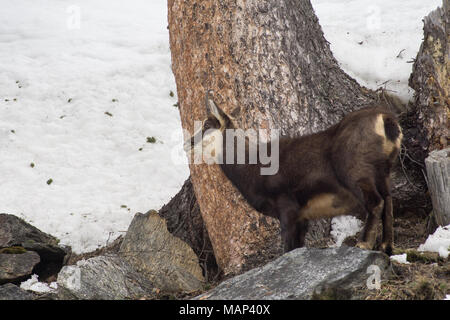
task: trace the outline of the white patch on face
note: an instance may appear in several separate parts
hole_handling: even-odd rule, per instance
[[[209,129],[204,133],[202,142],[203,154],[203,161],[208,164],[212,164],[215,163],[219,164],[223,163],[222,154],[223,156],[223,136],[221,130],[217,129]]]

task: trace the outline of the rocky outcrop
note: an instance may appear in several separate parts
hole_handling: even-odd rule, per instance
[[[5,284],[0,286],[0,300],[33,300],[35,297],[30,293],[24,290],[13,284],[9,283]]]
[[[168,232],[165,220],[159,216],[156,211],[151,211],[145,214],[137,213],[129,227],[120,249],[119,254],[126,261],[138,272],[151,281],[155,286],[163,291],[170,292],[189,292],[201,289],[203,285],[204,280],[197,256],[189,245],[180,239],[172,235]]]
[[[166,293],[191,292],[202,288],[204,280],[197,256],[188,244],[168,232],[165,219],[161,218],[156,211],[151,211],[145,214],[136,214],[121,244],[118,254],[108,254],[78,261],[75,265],[65,266],[58,275],[58,299],[93,299],[110,300],[154,298],[157,293],[162,292]]]
[[[150,281],[138,273],[127,263],[123,259],[116,255],[100,256],[80,261],[75,265],[65,266],[58,275],[58,299],[109,300],[137,299],[149,296],[154,287]]]
[[[16,254],[6,253],[0,253],[0,284],[11,282],[15,282],[20,281],[24,279],[31,274],[34,268],[40,261],[40,257],[36,252],[30,251],[25,252]]]
[[[42,280],[58,273],[64,263],[64,259],[68,256],[71,251],[70,247],[65,247],[58,245],[59,241],[54,237],[41,231],[23,220],[11,214],[0,214],[0,249],[6,250],[12,247],[18,247],[22,248],[26,251],[35,251],[39,256],[40,262],[35,268],[34,273],[38,274]]]
[[[339,248],[318,249],[314,248],[300,248],[286,254],[262,267],[256,268],[225,281],[210,291],[195,298],[202,300],[209,299],[213,300],[220,299],[230,300],[243,299],[348,299],[359,298],[358,293],[360,289],[370,289],[377,284],[376,280],[386,280],[390,272],[389,257],[381,252],[362,250],[358,248],[343,246]]]
[[[38,275],[40,279],[46,280],[57,275],[62,267],[71,251],[70,247],[63,247],[58,245],[58,239],[41,231],[23,220],[13,215],[7,214],[0,214],[0,300],[24,300],[47,299],[54,299],[56,296],[52,294],[33,294],[16,286],[34,274]]]

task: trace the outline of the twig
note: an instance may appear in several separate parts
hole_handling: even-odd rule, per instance
[[[420,188],[418,188],[411,182],[407,173],[404,165],[404,158],[406,153],[406,149],[402,148],[402,150],[400,150],[404,152],[400,152],[399,158],[402,170],[404,174],[406,179],[411,186],[416,190],[420,190]]]
[[[405,49],[402,49],[398,54],[396,57],[397,58],[401,58],[401,54],[404,50],[405,52]]]
[[[380,84],[380,87],[387,84],[387,83],[391,81],[391,79],[388,79],[388,80]],[[386,90],[386,89],[385,88],[385,90]]]
[[[423,168],[424,168],[424,165],[418,161],[412,158],[408,153],[406,148],[402,143],[402,147],[405,148],[405,156],[414,163],[418,165]]]

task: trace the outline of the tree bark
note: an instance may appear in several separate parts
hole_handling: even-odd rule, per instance
[[[424,18],[424,39],[413,66],[413,71],[409,80],[409,84],[415,91],[414,99],[415,111],[414,117],[418,120],[417,128],[416,140],[422,148],[423,154],[418,156],[424,160],[429,151],[439,150],[448,146],[448,140],[450,136],[450,100],[449,96],[450,88],[450,64],[449,60],[450,56],[450,0],[443,0],[443,6],[433,11]]]
[[[245,130],[249,128],[279,129],[283,135],[296,136],[320,131],[339,121],[346,114],[378,101],[379,97],[376,93],[361,86],[340,69],[330,50],[309,0],[204,0],[200,1],[168,0],[168,12],[172,67],[176,80],[182,126],[192,134],[194,120],[206,119],[206,110],[204,100],[206,90],[213,90],[215,102],[227,113],[234,117],[236,126]],[[226,274],[237,273],[276,257],[281,251],[278,221],[255,212],[226,178],[217,165],[190,165],[191,179],[204,222],[208,231],[218,265]],[[409,190],[405,179],[399,170],[393,192],[401,192],[409,198],[418,195]],[[329,220],[319,222],[313,226],[311,234],[329,232]]]
[[[449,95],[450,87],[450,65],[449,61],[450,31],[450,0],[443,0],[443,5],[430,13],[424,19],[424,38],[414,63],[413,70],[408,83],[415,91],[412,111],[403,117],[404,147],[404,155],[402,165],[406,166],[412,174],[416,174],[416,179],[421,184],[420,188],[425,190],[429,188],[432,195],[433,178],[429,178],[428,187],[417,175],[421,170],[425,176],[425,159],[431,151],[448,147],[449,134],[450,101]],[[434,219],[429,220],[428,230],[432,232],[436,226]],[[438,199],[432,196],[434,210]],[[415,200],[420,198],[415,198],[410,204],[418,206]],[[432,206],[424,206],[429,213]],[[430,170],[427,163],[427,171]]]

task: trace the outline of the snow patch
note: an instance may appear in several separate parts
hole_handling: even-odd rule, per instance
[[[418,249],[420,251],[437,252],[440,256],[444,258],[448,258],[450,249],[450,225],[443,227],[439,226],[433,234],[429,235],[427,239],[424,244],[420,245]]]
[[[39,293],[45,293],[54,292],[57,288],[57,283],[55,282],[50,283],[50,285],[46,283],[42,282],[39,282],[38,277],[38,275],[34,274],[33,274],[31,278],[26,281],[25,281],[20,284],[20,288],[24,290],[31,291]]]
[[[179,191],[189,172],[184,152],[179,110],[173,106],[177,101],[176,86],[172,72],[167,25],[167,0],[95,0],[46,0],[40,1],[16,0],[7,2],[0,10],[0,156],[0,211],[17,215],[38,228],[59,238],[64,245],[70,245],[75,253],[91,251],[112,241],[126,231],[135,213],[158,209]],[[156,137],[155,143],[147,143],[147,137]]]
[[[423,26],[422,19],[433,10],[442,5],[442,0],[409,0],[407,4],[403,1],[379,0],[342,0],[338,1],[324,0],[311,0],[312,4],[317,15],[326,39],[330,42],[331,49],[341,68],[348,74],[357,80],[360,84],[372,89],[376,89],[381,86],[393,91],[405,101],[411,99],[414,91],[408,85],[408,80],[412,70],[411,60],[416,58],[423,36]]]
[[[396,255],[390,256],[390,259],[399,263],[405,264],[409,264],[411,263],[407,261],[407,255],[405,252],[404,254],[398,255]]]
[[[353,216],[339,216],[333,218],[331,224],[332,229],[331,234],[335,241],[334,247],[340,247],[346,238],[355,235],[362,229],[363,223],[362,221]]]

